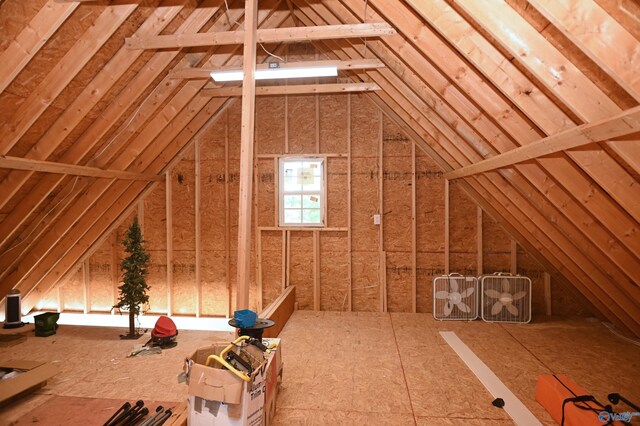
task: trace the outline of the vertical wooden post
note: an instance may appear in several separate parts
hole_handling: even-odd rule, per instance
[[[477,275],[479,276],[483,274],[483,217],[482,208],[478,206],[477,209]]]
[[[287,284],[287,231],[282,229],[282,243],[281,248],[282,246],[281,256],[282,260],[281,264],[282,268],[281,273],[282,291],[286,290]]]
[[[280,181],[279,170],[279,158],[275,156],[273,165],[274,185],[274,226],[279,226],[280,198],[279,190],[280,184],[279,179]]]
[[[387,312],[387,299],[386,276],[386,254],[384,250],[384,201],[383,203],[384,194],[383,190],[384,186],[383,180],[384,176],[383,136],[383,114],[381,110],[379,110],[378,118],[379,120],[379,132],[378,137],[379,147],[378,186],[379,207],[378,209],[380,217],[379,234],[379,272],[380,294],[380,312]]]
[[[172,225],[172,185],[171,172],[169,169],[165,174],[166,198],[166,238],[167,274],[167,314],[172,316],[173,310],[172,292],[173,282],[173,245],[172,238],[173,240]]]
[[[195,151],[195,274],[196,296],[196,317],[200,317],[202,314],[202,296],[201,273],[201,188],[201,144],[199,140],[197,140],[194,147]]]
[[[225,149],[224,182],[225,204],[225,259],[227,294],[228,299],[226,316],[230,318],[232,310],[232,304],[231,277],[231,263],[230,254],[231,256],[230,241],[231,237],[230,232],[230,205],[229,182],[229,127],[228,123],[229,119],[228,108],[225,111],[225,126],[224,130],[225,134]]]
[[[515,240],[511,240],[511,259],[510,270],[511,274],[516,275],[517,273],[517,243]]]
[[[284,114],[284,134],[285,142],[284,153],[287,154],[289,153],[289,130],[288,119],[289,115],[288,100],[288,95],[285,95],[284,98],[285,103]]]
[[[112,306],[116,304],[119,297],[119,292],[118,288],[120,283],[120,277],[118,253],[118,233],[117,228],[112,232],[111,253],[111,270],[113,289],[113,304]],[[114,315],[116,310],[112,309],[110,314]]]
[[[445,207],[445,239],[444,246],[445,254],[444,264],[445,274],[450,274],[450,238],[449,234],[450,230],[450,195],[449,180],[445,179],[444,195]]]
[[[348,257],[348,274],[347,303],[347,310],[352,312],[352,208],[351,204],[352,196],[352,178],[351,174],[352,168],[351,144],[352,136],[351,107],[352,95],[348,93],[347,98],[347,159],[348,163],[347,168],[347,234],[348,242],[347,241]]]
[[[145,229],[145,216],[144,203],[144,199],[143,199],[138,202],[137,208],[137,212],[138,220],[142,234],[144,237]]]
[[[313,275],[314,285],[314,289],[313,293],[314,297],[314,310],[318,312],[321,308],[320,297],[320,252],[319,235],[319,231],[315,230],[313,231],[314,265]]]
[[[254,158],[253,152],[254,146],[255,80],[257,18],[257,0],[245,0],[245,26],[243,60],[243,69],[244,73],[242,95],[241,151],[240,156],[240,177],[238,235],[237,279],[236,281],[237,289],[236,308],[240,310],[249,308],[251,245],[252,184],[253,175],[251,171]]]
[[[258,312],[262,311],[263,307],[263,281],[262,258],[262,253],[261,232],[256,226],[256,259],[257,269],[256,273],[257,285],[257,308]]]
[[[411,245],[412,249],[411,260],[411,308],[411,312],[416,313],[417,311],[417,229],[416,206],[416,156],[415,143],[411,141],[411,190],[411,216],[412,228]]]
[[[88,314],[91,310],[90,305],[91,305],[90,296],[90,265],[89,258],[83,262],[82,266],[83,274],[83,310],[84,314]]]
[[[63,286],[61,285],[57,287],[58,311],[59,313],[63,312],[64,308],[64,301]],[[111,312],[114,313],[113,309]]]
[[[552,313],[551,289],[551,277],[549,273],[545,272],[544,273],[544,284],[545,306],[546,315],[551,317]]]
[[[285,287],[289,287],[290,283],[290,272],[291,244],[291,232],[290,230],[286,230],[286,255],[285,264],[286,268],[285,273],[286,277],[285,282]]]

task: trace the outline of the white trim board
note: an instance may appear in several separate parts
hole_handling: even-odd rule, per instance
[[[514,421],[518,425],[543,425],[531,412],[504,384],[481,359],[476,356],[470,349],[454,332],[448,331],[443,331],[439,333],[493,396],[495,398],[502,398],[505,403],[504,409]]]

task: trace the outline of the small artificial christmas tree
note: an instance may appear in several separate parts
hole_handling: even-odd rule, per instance
[[[145,250],[143,245],[144,241],[142,235],[137,216],[133,220],[122,243],[128,256],[122,260],[121,271],[123,271],[122,282],[124,283],[119,287],[120,293],[118,303],[112,307],[121,310],[127,310],[129,314],[129,333],[120,337],[124,339],[137,339],[141,334],[136,332],[135,325],[135,317],[139,315],[141,311],[141,305],[148,303],[149,297],[146,292],[149,288],[146,282],[146,277],[148,273],[148,267],[150,260],[150,256]]]

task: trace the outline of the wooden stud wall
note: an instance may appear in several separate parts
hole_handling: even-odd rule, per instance
[[[509,271],[513,257],[511,238],[487,215],[482,215],[452,181],[449,185],[449,219],[445,214],[445,181],[436,164],[364,95],[311,95],[307,96],[265,97],[257,99],[255,187],[254,191],[256,250],[252,251],[252,279],[250,308],[257,309],[270,303],[289,285],[296,285],[296,300],[298,309],[413,312],[430,312],[432,304],[432,279],[446,272],[445,222],[449,223],[449,255],[451,272],[475,275],[481,260],[484,272]],[[233,304],[234,268],[237,225],[238,130],[239,106],[234,105],[218,120],[210,124],[197,138],[199,165],[194,150],[190,150],[167,175],[167,185],[161,185],[144,200],[145,235],[152,255],[150,306],[153,312],[166,312],[170,309],[178,315],[227,316]],[[294,229],[287,232],[277,226],[277,159],[288,151],[297,154],[325,156],[327,187],[327,227],[315,230]],[[534,313],[543,315],[551,295],[545,286],[543,269],[523,251],[516,255],[518,273],[531,276],[534,281]],[[97,312],[108,306],[109,286],[100,287],[100,273],[90,272],[92,305]],[[65,309],[73,309],[76,278],[71,277],[65,285]],[[91,265],[112,254],[113,241],[109,241],[92,256]],[[373,215],[380,211],[384,225],[384,233],[373,221]],[[200,286],[196,280],[196,257],[200,257]],[[171,237],[172,254],[167,253],[166,237]],[[197,216],[201,220],[199,237],[195,233]],[[173,259],[173,267],[168,271],[165,259]],[[166,220],[167,205],[172,207],[170,220]],[[167,270],[172,276],[170,291],[167,281]],[[576,305],[568,308],[580,313],[580,307]],[[196,256],[196,243],[199,239],[200,253]],[[200,171],[198,185],[195,180],[196,170]],[[127,227],[123,224],[117,232],[123,232]],[[194,210],[199,198],[200,211]]]

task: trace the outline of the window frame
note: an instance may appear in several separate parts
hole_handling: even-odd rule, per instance
[[[308,156],[297,156],[285,156],[279,157],[278,162],[278,226],[285,228],[322,228],[326,227],[326,157],[320,155]],[[311,161],[319,163],[320,171],[320,189],[312,192],[314,194],[320,193],[320,223],[286,223],[284,219],[284,199],[285,195],[301,195],[310,194],[310,192],[301,191],[285,191],[284,179],[286,174],[284,172],[286,163],[299,162],[309,162]],[[303,208],[301,205],[300,209],[302,212]]]

